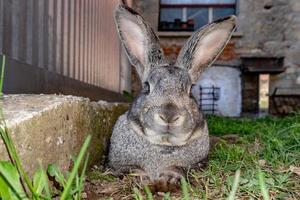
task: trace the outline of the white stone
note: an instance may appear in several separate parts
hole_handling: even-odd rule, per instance
[[[299,86],[300,84],[300,76],[298,76],[296,80],[296,82]]]

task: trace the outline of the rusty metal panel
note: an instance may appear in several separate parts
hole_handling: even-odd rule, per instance
[[[38,12],[39,7],[38,2],[40,0],[33,0],[32,15],[32,26],[30,27],[28,27],[32,29],[32,43],[28,45],[30,45],[32,49],[32,65],[36,67],[40,67],[38,66],[39,58],[38,59],[39,52],[39,35],[38,31],[39,23],[38,17],[39,11]]]
[[[3,50],[3,27],[2,29],[3,25],[3,16],[4,18],[3,13],[4,11],[3,10],[4,6],[3,8],[3,1],[5,0],[0,0],[0,54],[2,54]]]
[[[78,80],[79,80],[80,74],[80,30],[80,19],[81,21],[80,14],[80,8],[81,2],[78,0],[76,0],[75,3],[75,27],[74,36],[75,34],[74,41],[75,45],[74,54],[75,59],[74,60],[74,72],[75,70],[74,78]]]
[[[33,52],[32,48],[33,34],[33,0],[27,0],[26,3],[26,39],[26,63],[31,65],[32,63],[33,65]]]
[[[56,26],[55,43],[56,49],[55,56],[56,64],[56,68],[55,72],[62,74],[63,69],[61,65],[62,65],[61,61],[62,49],[62,20],[62,2],[63,4],[62,0],[56,0],[55,14],[56,20]]]
[[[3,53],[4,53],[9,56],[12,56],[12,51],[11,47],[12,39],[12,16],[11,12],[12,8],[12,2],[10,1],[4,1],[3,8],[4,6],[3,12],[4,16],[3,17],[3,39],[2,37],[3,45]]]
[[[47,65],[46,65],[48,70],[52,72],[56,71],[55,70],[55,48],[54,41],[55,33],[54,22],[55,18],[54,17],[54,5],[55,7],[54,1],[57,1],[55,0],[48,0],[48,7],[46,15],[47,15],[47,19],[48,35],[47,40],[48,46]]]
[[[120,68],[114,66],[119,66],[119,43],[117,39],[113,17],[113,12],[115,5],[120,1],[116,0],[110,1],[101,1],[101,8],[102,14],[100,18],[100,35],[102,36],[100,42],[102,47],[100,50],[101,60],[100,67],[104,71],[100,74],[103,74],[102,79],[100,79],[102,83],[105,88],[109,88],[115,91],[119,90],[119,76]]]
[[[69,73],[68,58],[69,60],[68,53],[70,50],[69,51],[68,44],[69,32],[68,27],[70,22],[68,17],[69,15],[69,7],[68,9],[69,1],[67,0],[63,0],[62,5],[62,62],[62,75],[67,76],[69,76]]]
[[[37,65],[42,68],[45,67],[44,62],[44,52],[46,49],[46,47],[45,42],[46,38],[44,35],[44,7],[45,9],[44,5],[46,0],[38,0],[37,3],[38,4],[37,7],[37,28],[38,29],[34,30],[38,32],[37,53]]]
[[[12,15],[11,22],[11,27],[12,27],[11,31],[12,36],[12,40],[10,46],[11,44],[11,57],[17,59],[18,59],[18,55],[19,41],[19,37],[18,32],[22,31],[20,29],[18,14],[19,16],[19,9],[18,0],[12,0],[11,2],[12,6],[12,10],[15,11],[10,14]]]
[[[112,0],[108,1],[100,0],[28,0],[24,1],[14,0],[0,0],[0,54],[5,54],[10,57],[33,67],[41,69],[48,73],[52,72],[81,81],[85,83],[118,92],[120,91],[120,46],[115,29],[113,14],[113,10],[120,0]]]
[[[75,1],[71,0],[69,0],[69,10],[70,14],[68,16],[69,23],[68,24],[69,29],[68,38],[68,45],[69,43],[68,50],[69,48],[68,54],[68,58],[69,62],[68,63],[69,73],[69,77],[71,78],[75,78],[74,73],[75,75],[74,67],[74,63],[75,59],[74,55],[75,41],[74,42],[75,34]]]
[[[18,4],[19,13],[18,14],[19,27],[18,36],[18,50],[17,48],[18,54],[18,60],[25,62],[26,58],[26,48],[27,44],[26,39],[26,22],[27,12],[26,1],[19,1]]]

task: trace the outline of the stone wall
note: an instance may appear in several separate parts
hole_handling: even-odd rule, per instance
[[[85,98],[80,97],[56,95],[5,95],[3,100],[1,100],[1,104],[8,129],[26,171],[33,173],[39,166],[40,160],[45,168],[49,163],[55,163],[64,171],[68,170],[72,164],[71,157],[77,155],[84,141],[88,134],[92,134],[92,139],[89,150],[90,156],[90,165],[100,161],[106,153],[108,143],[114,125],[119,116],[125,112],[128,108],[128,104],[108,103],[103,101],[99,102],[92,102]],[[8,156],[4,144],[0,138],[0,160],[7,160]]]
[[[274,97],[270,99],[271,108],[269,112],[275,115],[285,115],[293,113],[296,111],[300,112],[300,95],[296,96],[297,95],[291,95],[293,96],[288,96]]]
[[[238,47],[240,54],[253,54],[277,56],[284,56],[285,60],[284,64],[286,68],[286,72],[279,75],[271,76],[270,91],[272,92],[275,87],[300,87],[300,9],[300,0],[261,0],[257,1],[249,0],[240,0],[238,20],[238,31],[242,33],[243,37],[239,40]]]

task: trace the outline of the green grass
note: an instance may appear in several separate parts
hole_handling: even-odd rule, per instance
[[[203,182],[206,188],[200,186],[201,196],[205,192],[205,197],[211,199],[222,199],[228,195],[233,184],[234,174],[236,170],[241,170],[239,185],[239,189],[236,194],[240,199],[251,197],[255,199],[261,198],[266,199],[281,199],[289,197],[292,199],[300,199],[300,177],[290,172],[288,167],[293,166],[300,167],[300,114],[296,114],[282,118],[269,117],[257,119],[236,119],[213,116],[208,116],[207,119],[211,135],[222,136],[228,134],[235,134],[239,135],[238,141],[234,144],[229,144],[224,141],[218,144],[211,153],[208,167],[201,172],[191,172],[191,176],[197,184]]]
[[[254,119],[250,119],[246,118],[242,119],[229,118],[214,116],[207,116],[210,135],[218,136],[222,139],[213,149],[210,154],[208,166],[201,171],[190,171],[187,181],[182,182],[181,190],[177,192],[169,194],[164,194],[165,197],[158,198],[157,194],[153,194],[153,199],[230,199],[262,199],[266,200],[273,199],[300,199],[300,177],[289,170],[290,166],[300,167],[300,114],[294,114],[283,118],[269,117]],[[122,183],[122,188],[112,195],[116,199],[130,195],[136,199],[148,199],[149,191],[138,185],[134,185],[131,181],[128,185],[128,190],[124,190],[126,183]],[[230,134],[238,135],[237,141],[232,144],[226,141],[223,136]],[[111,182],[120,181],[119,179],[114,180],[110,178]]]

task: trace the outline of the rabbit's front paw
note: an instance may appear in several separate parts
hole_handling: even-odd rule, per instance
[[[166,192],[171,191],[177,190],[178,189],[180,185],[180,181],[184,176],[184,171],[182,168],[178,167],[170,167],[161,172],[158,180],[155,181],[156,189],[158,191]]]
[[[146,172],[146,171],[140,168],[137,168],[131,171],[133,172],[131,174],[133,175],[137,182],[139,182],[143,184],[148,185],[150,182],[150,178]]]

